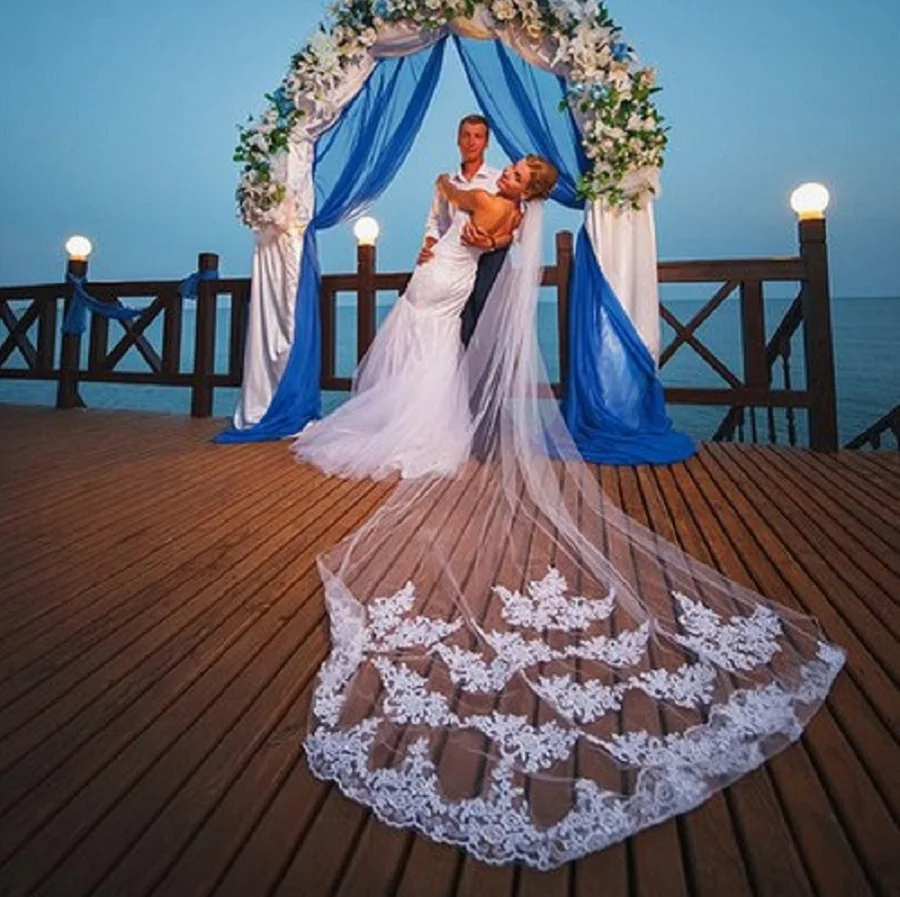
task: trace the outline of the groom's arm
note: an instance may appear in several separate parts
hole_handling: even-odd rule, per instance
[[[463,227],[461,234],[461,239],[464,244],[485,250],[495,250],[508,248],[514,240],[514,233],[497,234],[493,235],[476,225],[470,219]]]
[[[429,261],[433,254],[432,249],[447,228],[447,221],[449,217],[447,207],[447,201],[436,188],[426,222],[423,243],[417,258],[417,265]]]

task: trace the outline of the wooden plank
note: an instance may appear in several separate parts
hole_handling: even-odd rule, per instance
[[[15,662],[44,677],[39,684],[4,664],[22,688],[8,692],[17,727],[0,746],[6,773],[0,773],[0,851],[22,846],[0,870],[0,889],[66,894],[287,893],[404,894],[498,893],[587,895],[652,893],[665,864],[639,841],[659,830],[674,829],[679,882],[662,883],[698,895],[757,893],[886,894],[900,889],[894,851],[900,807],[896,690],[879,662],[893,619],[880,617],[875,598],[891,600],[899,465],[890,453],[824,455],[742,447],[714,447],[682,467],[601,472],[604,482],[634,515],[690,551],[787,605],[819,615],[831,638],[850,649],[849,665],[800,743],[688,815],[547,875],[517,866],[488,868],[444,845],[387,827],[310,775],[298,747],[310,693],[310,677],[326,648],[313,553],[360,520],[367,508],[354,506],[360,486],[331,481],[318,491],[281,445],[222,449],[200,444],[220,425],[143,416],[0,408],[0,426],[12,420],[0,452],[0,486],[17,501],[0,509],[0,541],[17,547],[15,577],[0,578],[0,648],[14,626]],[[131,564],[106,549],[116,533],[136,558]],[[241,526],[256,539],[234,573],[231,563],[241,552]],[[631,559],[630,574],[652,592],[654,577]],[[101,640],[70,646],[68,636],[94,629]],[[147,554],[169,534],[174,558]],[[128,477],[133,510],[121,502],[121,477]],[[225,547],[217,558],[203,557],[219,534]],[[532,544],[533,560],[545,558],[540,537]],[[41,475],[76,456],[79,465]],[[296,500],[321,502],[296,514]],[[185,498],[174,520],[167,508]],[[241,471],[241,487],[227,488]]]
[[[856,452],[822,453],[810,452],[807,459],[808,464],[818,469],[838,483],[841,491],[868,508],[870,512],[882,518],[887,525],[895,527],[900,516],[900,497],[893,487],[893,483],[886,475],[881,478],[873,477],[868,469],[861,469],[855,459],[864,453]]]
[[[864,527],[864,545],[877,552],[881,560],[895,572],[900,571],[900,530],[889,525],[872,510],[870,504],[857,502],[843,490],[841,481],[823,476],[821,469],[807,462],[808,453],[795,450],[773,448],[769,453],[769,461],[813,504],[817,505],[823,513],[848,528],[852,538],[857,539],[855,532]]]
[[[895,686],[900,680],[900,643],[866,604],[859,599],[859,595],[835,573],[808,533],[791,521],[783,509],[785,497],[779,495],[778,503],[755,488],[754,475],[745,470],[753,451],[745,449],[743,465],[737,465],[718,448],[710,446],[704,458],[715,462],[719,470],[724,470],[742,493],[747,496],[765,518],[769,530],[789,548],[793,564],[802,569],[830,600],[831,606],[839,609],[848,626],[864,641],[872,656],[876,659]]]
[[[630,840],[633,853],[633,894],[643,897],[688,895],[688,891],[678,825],[673,819],[639,833]],[[611,558],[618,572],[631,582],[637,594],[647,592],[668,591],[660,580],[660,571],[645,561],[644,557],[629,545],[624,548],[628,555]],[[677,723],[666,711],[661,712],[653,702],[643,700],[629,711],[626,698],[623,725],[627,730],[648,731],[651,735],[662,736],[676,727]],[[614,502],[633,519],[643,524],[647,519],[632,467],[617,468],[617,490],[606,490]],[[648,657],[634,669],[644,671],[661,662],[653,646],[648,645]],[[683,711],[683,716],[694,716],[688,711]]]
[[[763,449],[749,452],[733,446],[711,445],[707,450],[721,462],[742,469],[755,485],[767,494],[779,496],[779,509],[796,531],[803,534],[808,545],[813,545],[836,577],[842,580],[895,640],[900,638],[900,621],[896,614],[895,595],[900,595],[900,578],[885,567],[866,545],[865,533],[853,539],[853,531],[846,525],[835,524],[830,516],[804,506],[802,493],[770,463],[770,454]]]
[[[791,823],[792,834],[808,864],[819,894],[867,894],[868,886],[844,834],[831,810],[828,799],[805,748],[794,746],[768,763],[774,786],[782,800],[786,817]],[[744,864],[741,854],[743,847],[739,837],[727,845],[728,854],[720,855],[716,842],[722,835],[714,828],[697,833],[691,840],[690,853],[694,861],[692,878],[698,893],[731,894],[734,884],[723,877],[735,872],[733,862],[724,863],[720,860],[738,850],[739,863]],[[653,472],[672,514],[679,536],[678,542],[695,557],[707,563],[713,562],[700,534],[711,526],[695,519],[700,507],[693,501],[688,505],[678,484],[685,481],[664,466]],[[800,821],[791,820],[793,803],[800,798],[807,809]],[[810,861],[815,855],[816,845],[825,847],[825,864]],[[708,807],[709,803],[685,817],[686,824]],[[722,813],[721,826],[727,825],[728,811]],[[730,807],[733,801],[729,792],[724,798]],[[820,868],[827,874],[819,875]],[[753,888],[748,878],[747,886]]]
[[[140,829],[134,815],[138,808],[152,820],[157,815],[154,807],[183,769],[190,769],[191,757],[202,760],[208,752],[200,749],[201,743],[214,747],[258,693],[258,687],[296,651],[297,626],[304,637],[321,617],[321,610],[299,598],[300,615],[289,609],[298,606],[298,600],[285,588],[278,600],[258,605],[255,624],[222,652],[218,646],[213,651],[220,656],[211,672],[204,673],[188,691],[182,691],[166,713],[159,715],[154,702],[142,702],[105,729],[100,744],[83,744],[74,762],[70,760],[31,794],[22,820],[42,818],[39,832],[26,846],[19,861],[28,869],[35,855],[57,854],[61,860],[76,843],[78,849],[61,869],[58,879],[71,894],[80,875],[86,880],[116,860],[115,851],[125,849]],[[280,564],[296,565],[298,556],[311,575],[310,543],[299,543],[289,530],[287,539],[280,539]],[[273,571],[282,569],[277,559],[271,559],[262,578],[257,567],[244,570],[251,594],[257,594]],[[117,796],[135,789],[139,792],[122,811],[126,816],[111,811],[118,803]],[[343,516],[338,508],[335,517],[319,516],[315,524],[320,534]],[[65,791],[77,786],[80,780],[86,784],[75,803],[65,804]],[[167,774],[157,759],[174,745],[178,745]],[[221,581],[213,585],[210,597],[234,591]],[[78,842],[86,837],[84,844],[97,847],[92,853]],[[351,488],[345,499],[352,504],[355,497]],[[110,738],[113,731],[119,732],[122,743]],[[209,713],[221,722],[205,722]],[[296,581],[296,566],[287,583]],[[163,687],[158,690],[163,697],[171,691]],[[268,560],[258,553],[258,562]]]
[[[361,839],[368,826],[370,814],[365,808],[344,798],[336,786],[331,786],[319,812],[286,869],[276,892],[284,895],[294,894],[304,887],[315,893],[334,893],[349,871],[352,877],[355,854],[362,844]],[[423,561],[424,547],[421,541],[409,540],[399,546],[391,543],[389,551],[374,554],[374,566],[370,572],[369,581],[372,589],[385,588],[387,577],[396,570],[400,581],[415,577]],[[417,512],[420,522],[433,512],[440,498],[448,503],[448,495],[455,487],[448,484],[442,484],[429,494]],[[386,838],[396,864],[398,844],[406,836],[399,832],[375,834],[376,841]],[[332,837],[335,830],[352,832],[352,837],[340,842]],[[372,884],[373,888],[384,887],[382,870]],[[374,866],[391,868],[390,855],[386,864],[378,860]],[[366,842],[371,844],[371,830]],[[380,825],[372,819],[372,826]],[[393,880],[393,872],[387,874]],[[370,875],[375,869],[368,868]]]
[[[721,895],[752,895],[753,889],[744,861],[739,837],[736,831],[729,795],[719,792],[693,811],[677,820],[681,841],[689,893],[698,897],[717,897]],[[710,558],[683,498],[675,483],[679,471],[667,465],[656,468],[642,467],[637,469],[636,475],[647,511],[649,525],[667,541],[679,546],[693,557],[709,564]]]
[[[800,258],[748,258],[746,259],[673,261],[658,263],[659,282],[664,283],[694,283],[707,282],[720,283],[727,280],[798,281],[804,280],[806,276],[806,266]]]
[[[723,469],[719,468],[706,454],[699,459],[703,471],[697,471],[695,477],[708,496],[715,496],[719,488],[727,489],[728,502],[717,502],[716,514],[740,553],[745,569],[752,570],[757,587],[774,599],[800,608],[804,613],[814,612],[825,626],[828,636],[846,647],[840,617],[834,618],[826,601],[819,602],[814,587],[799,588],[791,581],[792,567],[781,561],[782,550],[769,527],[767,518],[762,518]],[[838,751],[841,761],[830,768],[827,774],[828,790],[836,810],[840,809],[838,819],[869,881],[880,882],[896,865],[892,859],[896,826],[886,808],[882,797],[860,765],[840,729],[835,726],[830,731],[827,747],[817,750],[811,747],[810,755],[818,763],[832,751]],[[821,744],[813,739],[821,715],[827,723],[829,710],[840,698],[840,685],[849,678],[846,674],[840,677],[827,702],[807,731],[806,742],[809,746]],[[833,876],[844,877],[850,873],[845,867],[831,869],[829,864],[833,856],[827,853],[815,855],[815,868],[824,867],[823,880]],[[859,654],[851,648],[847,672],[855,678],[862,663]],[[848,804],[833,797],[836,792],[842,792],[853,808],[852,814],[846,812]],[[895,761],[889,764],[889,769],[897,770]],[[867,690],[866,695],[872,700],[873,694]],[[896,689],[890,695],[896,701]],[[896,741],[892,752],[896,758]]]
[[[551,780],[574,781],[579,770],[577,751],[572,756],[547,770],[547,777],[537,777],[529,783],[526,792],[533,813],[540,819],[542,814],[551,815],[554,821],[564,811],[569,812],[572,799],[572,788],[567,796],[568,805],[560,806],[559,785]],[[570,897],[573,872],[576,862],[572,862],[544,872],[519,863],[515,882],[515,897]],[[574,585],[572,573],[568,568],[567,559],[558,542],[560,535],[558,528],[550,529],[549,522],[542,515],[533,535],[529,563],[534,576],[539,576],[552,566],[566,576],[570,590]],[[535,726],[542,726],[557,721],[557,714],[533,694],[509,708],[511,712],[530,711],[530,722]],[[561,504],[577,518],[578,496],[573,479],[564,476],[564,467],[559,466]],[[569,663],[558,662],[540,663],[530,679],[547,676],[564,675],[570,671]],[[568,635],[557,640],[556,634],[544,627],[540,634],[541,639],[550,646],[558,648],[569,641]]]
[[[810,400],[810,393],[798,390],[784,390],[743,386],[734,388],[666,387],[665,392],[666,401],[670,404],[729,406],[735,405],[769,407],[808,407]]]
[[[590,854],[572,865],[571,892],[574,897],[594,897],[601,882],[603,893],[609,897],[631,897],[634,875],[631,841],[620,841],[604,850]],[[609,552],[609,533],[603,518],[586,510],[584,501],[580,500],[576,516],[587,538]],[[582,744],[576,757],[578,775],[602,782],[607,773],[603,766],[605,758]],[[602,490],[597,497],[604,507],[612,500],[602,489],[616,490],[615,472],[607,467],[600,471],[598,483],[596,470],[585,470],[582,476],[594,478]],[[600,630],[600,634],[611,638],[615,635],[617,622],[612,616]],[[587,590],[588,584],[580,574],[575,581],[579,594]],[[593,484],[589,481],[577,485],[582,490],[590,490]],[[580,675],[588,668],[580,662],[577,668]],[[613,728],[620,727],[620,719],[617,715]],[[612,682],[617,680],[613,670]]]
[[[29,781],[18,766],[9,773],[9,764],[17,757],[24,757],[26,763],[46,769],[53,768],[69,756],[91,732],[84,722],[84,712],[105,721],[105,701],[117,707],[124,696],[133,697],[135,688],[148,687],[178,655],[178,642],[184,638],[191,640],[217,630],[217,621],[231,616],[245,597],[241,588],[232,586],[227,596],[210,607],[203,599],[207,593],[212,597],[231,580],[240,584],[242,574],[250,576],[249,585],[255,584],[252,576],[257,566],[266,562],[267,553],[292,536],[302,545],[310,525],[296,530],[275,524],[271,527],[261,526],[257,554],[236,554],[233,567],[223,577],[214,572],[201,579],[188,580],[169,595],[168,590],[160,592],[164,597],[141,618],[131,618],[105,641],[88,649],[58,675],[49,679],[39,688],[28,691],[4,712],[4,722],[8,735],[4,747],[4,775],[14,779],[3,798],[9,801]],[[336,497],[326,492],[319,510],[326,518]],[[141,664],[148,656],[157,665],[148,681],[146,666]],[[258,580],[263,581],[272,571],[271,560]],[[70,719],[77,732],[71,734],[62,725]],[[65,714],[53,706],[64,698]],[[128,679],[129,674],[138,676],[136,683]],[[310,532],[320,523],[316,519]]]
[[[195,420],[166,415],[143,415],[94,411],[67,415],[61,420],[55,410],[50,408],[30,409],[16,408],[5,411],[0,405],[0,418],[4,431],[0,469],[0,481],[4,488],[4,503],[0,511],[0,526],[23,515],[19,503],[27,503],[46,493],[48,481],[63,490],[84,483],[88,471],[111,464],[127,467],[134,461],[167,456],[169,451],[190,454],[185,448],[186,441],[194,440],[203,443],[221,427],[220,422]]]
[[[296,639],[306,638],[286,655],[286,661],[253,704],[141,835],[140,840],[95,894],[118,894],[143,882],[164,893],[192,893],[207,886],[225,871],[277,789],[277,783],[297,760],[312,688],[311,679],[325,655],[326,629],[317,571],[310,567],[299,582],[294,580],[300,565],[294,562],[265,587],[273,597],[269,613],[281,619],[283,627],[265,649],[272,654],[279,639],[289,646],[288,627],[295,624],[290,615],[297,613]],[[384,496],[384,488],[365,487],[356,490],[357,504],[335,520],[319,541],[325,544],[338,539],[363,519]],[[181,834],[180,844],[171,837],[172,830]],[[310,554],[305,551],[301,562],[308,565]],[[307,596],[297,611],[297,596]],[[300,613],[313,621],[300,624]],[[294,549],[286,547],[285,557]]]
[[[512,520],[507,519],[508,539],[496,559],[487,560],[479,554],[475,556],[472,575],[474,580],[493,584],[498,583],[510,588],[524,588],[525,584],[516,568],[516,562],[508,548],[513,545],[529,559],[533,557],[534,520],[529,518],[529,500],[520,487],[518,511]],[[445,740],[439,768],[447,776],[451,767],[458,789],[464,793],[481,794],[485,785],[487,739],[471,733],[460,733]],[[458,873],[456,897],[479,897],[484,894],[511,895],[515,892],[519,871],[516,865],[495,866],[480,861],[467,854],[462,859]],[[499,619],[501,602],[492,591],[485,603],[478,624],[488,630]],[[507,710],[501,698],[485,696],[478,704],[476,699],[471,699],[473,708],[477,707],[487,713]],[[472,633],[464,649],[473,650],[478,646],[478,638]]]
[[[850,451],[837,453],[837,458],[844,464],[856,470],[869,481],[879,484],[879,488],[889,492],[895,500],[900,496],[900,451],[881,450],[879,451]],[[890,436],[886,433],[884,437],[885,442],[890,441]]]
[[[34,573],[53,577],[58,562],[79,566],[94,562],[93,554],[101,558],[106,569],[128,561],[135,548],[134,540],[146,535],[167,535],[166,524],[178,530],[182,515],[172,513],[173,503],[182,506],[184,516],[212,509],[242,491],[241,471],[246,468],[246,457],[236,452],[224,452],[217,457],[192,454],[162,465],[155,463],[150,471],[141,458],[106,466],[100,474],[84,469],[80,487],[64,493],[52,479],[45,483],[47,498],[22,504],[25,510],[20,519],[0,525],[7,544],[16,557],[9,565],[1,589],[11,595],[24,586],[37,586],[40,580]],[[273,475],[280,466],[273,455],[267,466],[260,463],[260,474]],[[215,461],[215,471],[202,478],[197,477],[197,465]]]
[[[64,565],[56,571],[65,584],[58,584],[53,593],[63,600],[58,606],[62,624],[46,630],[43,619],[36,621],[37,631],[19,630],[7,643],[7,660],[11,662],[14,648],[37,659],[54,672],[125,623],[143,615],[152,618],[161,608],[172,603],[169,595],[159,603],[159,592],[186,590],[199,577],[215,575],[215,560],[242,549],[246,554],[258,534],[255,519],[267,522],[267,514],[280,502],[279,486],[284,486],[277,480],[263,489],[241,498],[232,505],[233,515],[219,513],[206,515],[204,520],[195,522],[192,539],[183,539],[174,545],[157,536],[145,550],[142,564],[140,556],[130,557],[128,563],[111,569],[108,578],[105,570],[83,569],[74,577]],[[26,685],[31,675],[22,667],[22,674],[0,683],[0,705],[11,692],[16,693],[21,678]],[[32,593],[36,601],[46,591],[46,586],[37,586],[33,592],[23,588],[19,594],[24,600]]]
[[[768,768],[763,768],[747,775],[729,788],[727,798],[732,809],[737,839],[743,850],[745,866],[755,894],[812,894],[813,889],[790,829],[786,821]],[[727,526],[732,521],[721,513],[728,506],[720,499],[704,504],[708,499],[697,488],[709,486],[699,458],[694,458],[684,465],[677,484],[686,504],[696,515],[695,528],[701,534],[706,545],[707,558],[713,566],[738,582],[752,587],[753,583],[746,570],[736,559],[732,545],[732,535]]]
[[[257,455],[210,444],[205,437],[198,439],[183,433],[160,438],[156,452],[130,451],[130,444],[109,440],[109,455],[80,453],[77,445],[78,461],[56,469],[60,473],[21,470],[23,478],[37,481],[30,493],[18,495],[15,511],[0,521],[0,528],[9,539],[16,537],[25,544],[44,538],[46,529],[51,529],[50,537],[55,541],[70,537],[85,526],[104,527],[110,518],[140,520],[144,505],[155,497],[173,493],[191,483],[227,484],[229,476],[252,459],[258,464]],[[194,438],[197,443],[189,452],[184,450],[185,438]],[[197,477],[197,468],[207,466],[216,469],[201,477]],[[267,457],[274,461],[278,455],[269,448]],[[56,462],[46,458],[49,469]],[[129,491],[133,501],[123,500]],[[88,519],[87,508],[95,519]]]
[[[369,814],[352,857],[335,895],[367,894],[372,896],[393,894],[398,887],[402,890],[404,881],[418,883],[422,872],[420,864],[425,858],[429,866],[429,877],[433,877],[439,861],[451,879],[455,876],[458,859],[457,851],[408,832],[389,829]],[[478,554],[479,546],[492,540],[492,521],[496,506],[491,504],[491,494],[477,488],[478,480],[473,478],[469,470],[463,483],[451,488],[443,499],[443,506],[451,505],[442,519],[431,513],[423,522],[431,531],[458,531],[459,535],[447,560],[450,567],[465,566]],[[426,566],[422,555],[409,577],[416,584],[417,592],[426,596],[422,609],[423,613],[445,619],[455,609],[447,602],[440,604],[443,594],[438,587],[437,571],[433,565]],[[400,755],[406,752],[407,744],[405,733],[393,745],[393,751]],[[438,666],[435,662],[428,662],[422,673],[432,679]],[[460,588],[465,589],[472,574],[471,565],[460,579]],[[493,537],[499,540],[506,535],[494,527]],[[423,842],[415,857],[410,856],[419,842]]]

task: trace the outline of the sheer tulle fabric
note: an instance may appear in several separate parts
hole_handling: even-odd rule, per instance
[[[720,575],[625,516],[599,488],[595,471],[581,461],[557,409],[537,347],[534,320],[540,265],[540,207],[531,203],[518,242],[501,273],[463,363],[472,423],[472,454],[452,475],[401,481],[387,502],[359,530],[319,560],[331,625],[333,650],[319,673],[305,748],[311,770],[394,826],[414,827],[435,840],[457,844],[489,863],[520,861],[547,869],[608,845],[695,806],[797,739],[825,697],[844,660],[843,651],[824,641],[815,621],[792,613]]]

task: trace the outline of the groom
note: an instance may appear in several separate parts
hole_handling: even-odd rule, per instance
[[[461,314],[461,338],[464,345],[468,346],[485,301],[496,278],[511,242],[511,237],[496,241],[469,221],[463,228],[462,239],[464,243],[485,250],[479,260],[475,284]],[[451,174],[451,182],[461,190],[481,189],[491,193],[497,193],[497,183],[501,172],[485,164],[484,154],[489,142],[489,128],[487,120],[482,115],[468,115],[459,122],[457,142],[461,159],[460,171]],[[426,226],[425,239],[417,260],[420,264],[429,261],[433,254],[433,247],[451,225],[453,213],[447,200],[436,190]]]

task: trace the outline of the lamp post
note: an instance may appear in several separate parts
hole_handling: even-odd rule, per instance
[[[76,375],[80,363],[81,343],[81,334],[63,332],[62,337],[56,407],[62,409],[84,407],[84,403],[79,394]],[[73,289],[68,277],[84,278],[88,269],[88,259],[93,249],[90,239],[80,235],[75,235],[68,238],[65,243],[65,248],[68,258],[66,270],[65,295],[63,321],[68,316],[73,299]]]
[[[362,217],[354,224],[353,233],[357,240],[357,356],[360,361],[375,337],[375,301],[376,295],[375,286],[376,252],[375,244],[380,232],[379,224],[373,217]]]
[[[806,266],[806,281],[801,295],[807,387],[811,397],[809,416],[809,432],[810,448],[817,450],[837,450],[838,438],[833,339],[830,311],[830,294],[825,214],[829,201],[829,192],[822,184],[806,183],[794,190],[790,198],[790,206],[797,215],[800,256]]]

